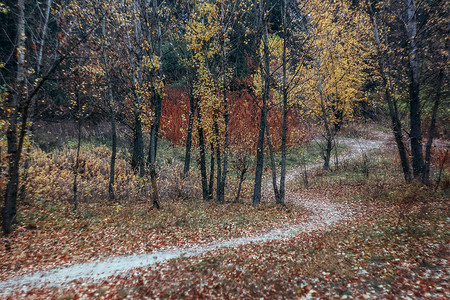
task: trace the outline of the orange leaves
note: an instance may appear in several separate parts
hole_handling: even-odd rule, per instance
[[[185,136],[184,132],[187,130],[187,119],[182,117],[189,109],[189,100],[187,95],[187,91],[180,88],[176,88],[166,87],[165,91],[166,97],[163,98],[162,103],[161,129],[161,133],[164,138],[168,140],[175,145],[179,145],[179,144],[184,142]]]

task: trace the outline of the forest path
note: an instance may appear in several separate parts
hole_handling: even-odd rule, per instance
[[[59,287],[66,285],[73,281],[79,282],[100,282],[108,277],[128,272],[133,268],[146,267],[175,258],[198,256],[222,248],[235,247],[252,243],[263,243],[288,238],[295,235],[316,230],[322,230],[337,222],[350,219],[357,214],[357,208],[342,204],[331,203],[330,201],[319,199],[303,199],[300,195],[287,191],[286,202],[299,204],[313,213],[306,221],[300,224],[288,226],[257,235],[214,242],[206,245],[200,245],[172,250],[155,252],[146,254],[125,256],[116,256],[107,258],[100,261],[75,264],[71,266],[57,268],[50,270],[37,272],[23,276],[19,276],[0,282],[0,296],[5,296],[20,291],[24,293],[34,288]],[[385,135],[382,139],[368,140],[340,138],[339,142],[349,146],[348,151],[340,158],[341,162],[356,158],[366,151],[379,148],[386,142]],[[286,183],[293,180],[304,172],[304,167],[288,171],[286,178]],[[321,168],[322,162],[306,166],[307,170]],[[265,188],[265,194],[269,195],[271,182]]]

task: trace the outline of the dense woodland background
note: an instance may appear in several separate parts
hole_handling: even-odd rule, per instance
[[[448,138],[449,92],[448,78],[449,34],[449,1],[318,1],[271,0],[267,1],[42,1],[20,0],[1,2],[0,62],[1,136],[1,193],[4,198],[2,213],[3,230],[6,235],[17,221],[17,202],[30,203],[37,199],[56,199],[69,202],[76,211],[79,201],[150,199],[154,208],[160,208],[160,197],[190,197],[216,200],[221,203],[250,197],[255,205],[260,202],[263,172],[271,166],[275,201],[281,205],[285,200],[286,157],[299,164],[306,159],[297,150],[319,136],[319,154],[323,159],[323,169],[329,169],[333,150],[339,151],[335,141],[342,127],[352,122],[380,121],[390,127],[395,139],[405,182],[416,180],[432,186],[448,155],[447,151],[435,154],[432,138]],[[434,157],[436,165],[430,168]]]
[[[147,298],[296,298],[449,299],[449,192],[450,183],[449,146],[450,119],[449,90],[450,2],[443,0],[206,0],[202,1],[180,0],[0,0],[0,194],[2,203],[0,253],[0,299]],[[23,280],[41,271],[107,259],[166,255],[166,250],[180,251],[178,257],[127,271],[127,263],[121,264],[123,273],[100,280],[75,278],[56,288],[45,284],[42,272],[26,290]]]

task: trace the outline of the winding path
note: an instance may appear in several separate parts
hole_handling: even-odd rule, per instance
[[[87,282],[99,282],[111,276],[127,272],[134,268],[151,266],[157,263],[180,257],[189,257],[201,255],[221,248],[234,247],[251,243],[259,243],[288,238],[292,235],[324,228],[342,220],[349,219],[355,214],[355,210],[342,204],[335,204],[322,200],[311,200],[299,199],[296,195],[287,193],[287,201],[298,201],[314,214],[305,222],[297,225],[286,227],[255,236],[237,238],[215,242],[209,244],[171,250],[138,255],[109,257],[101,261],[76,264],[68,267],[61,267],[46,271],[36,272],[29,275],[14,277],[4,281],[0,282],[0,296],[5,296],[14,292],[26,292],[34,288],[39,288],[55,286],[59,287],[67,284],[75,280],[83,280]],[[341,161],[357,158],[362,152],[380,147],[384,141],[377,141],[345,139],[340,138],[339,142],[347,145],[350,149],[345,156],[341,157]],[[303,172],[303,167],[291,171],[287,174],[286,183],[292,180]],[[307,170],[321,167],[321,163],[307,166]]]

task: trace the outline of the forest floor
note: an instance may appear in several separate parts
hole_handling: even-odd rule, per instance
[[[448,191],[435,192],[417,183],[410,185],[399,183],[401,177],[392,178],[386,175],[392,169],[392,161],[384,158],[394,151],[388,134],[376,133],[365,139],[342,138],[338,141],[349,148],[339,159],[340,171],[325,172],[320,170],[321,164],[313,164],[292,170],[287,175],[286,208],[280,209],[271,203],[270,184],[264,189],[265,201],[259,208],[211,204],[194,204],[188,209],[173,203],[170,210],[156,222],[154,211],[117,207],[101,216],[110,215],[103,220],[90,216],[69,216],[77,225],[66,230],[63,223],[54,228],[57,216],[45,227],[22,227],[0,248],[0,298],[13,299],[26,297],[31,299],[122,298],[400,298],[449,298],[449,226]],[[127,222],[127,216],[132,224],[128,227],[116,221]],[[150,219],[154,224],[147,228]],[[137,222],[135,214],[142,218]]]

